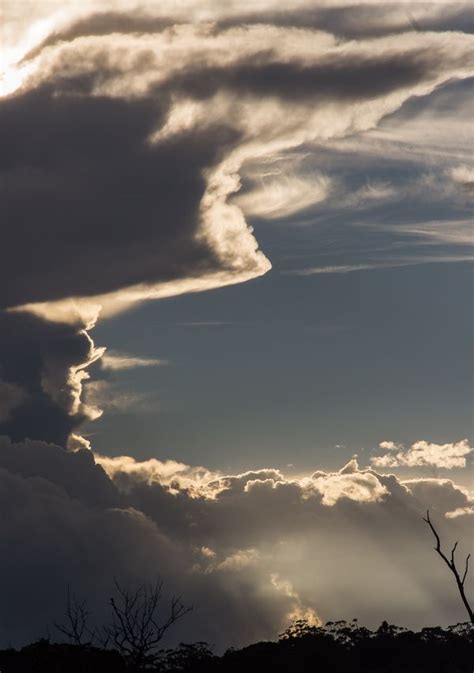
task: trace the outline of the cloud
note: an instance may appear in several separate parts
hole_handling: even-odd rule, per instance
[[[318,7],[307,0],[293,2],[291,9],[282,9],[280,2],[266,0],[257,4],[243,1],[237,4],[204,3],[200,2],[160,3],[161,12],[155,16],[148,4],[121,2],[95,3],[87,14],[72,5],[66,11],[53,13],[49,26],[39,23],[36,29],[36,44],[28,55],[30,59],[46,47],[87,36],[105,36],[113,32],[123,34],[146,33],[158,33],[173,25],[199,20],[212,25],[214,30],[223,30],[236,26],[258,24],[276,25],[287,28],[309,28],[334,34],[339,38],[358,39],[414,31],[469,31],[472,25],[469,2],[424,4],[408,2],[379,4],[370,1],[364,2],[327,2]],[[10,2],[6,2],[6,26],[12,25],[8,23]],[[49,29],[49,33],[41,41],[41,34]],[[49,3],[49,13],[54,7],[54,3]],[[64,3],[58,3],[57,8],[64,8]],[[19,13],[16,9],[16,21]],[[352,10],[357,5],[357,11]]]
[[[0,423],[9,419],[13,410],[24,402],[26,397],[25,393],[21,387],[13,383],[4,382],[0,378]]]
[[[155,358],[147,358],[139,357],[113,351],[106,351],[102,356],[100,360],[102,369],[114,371],[130,369],[140,367],[161,366],[169,363],[167,361]]]
[[[330,190],[330,180],[323,176],[302,177],[281,175],[277,172],[262,175],[260,185],[249,191],[237,196],[233,201],[249,216],[255,216],[270,219],[282,218],[309,207],[326,199]]]
[[[344,274],[356,271],[362,271],[380,268],[384,268],[384,265],[374,264],[358,264],[354,265],[336,265],[304,268],[296,270],[290,271],[293,275],[308,276],[331,273],[339,273]]]
[[[157,408],[157,403],[148,396],[141,393],[136,393],[129,390],[125,390],[115,383],[101,379],[98,380],[88,381],[84,387],[84,398],[89,407],[100,409],[101,413],[105,412],[114,413],[120,413],[132,409],[136,412]]]
[[[0,111],[3,144],[2,165],[5,206],[10,214],[8,255],[3,255],[1,268],[6,278],[3,302],[10,305],[88,295],[101,295],[135,285],[205,277],[217,273],[259,275],[269,268],[239,210],[226,201],[239,187],[238,173],[244,159],[254,159],[310,141],[344,136],[374,126],[385,114],[397,109],[411,95],[425,93],[448,78],[468,76],[469,39],[458,35],[451,45],[449,35],[426,34],[339,44],[326,35],[315,41],[311,32],[274,26],[233,28],[214,34],[199,25],[175,26],[150,38],[146,35],[121,33],[67,40],[46,48],[30,64],[32,71],[21,90],[3,101]],[[22,240],[35,235],[36,254],[30,261],[21,287],[12,283],[12,264],[22,256]],[[58,188],[63,196],[59,204],[52,198]]]
[[[0,312],[0,374],[3,392],[7,392],[7,400],[3,404],[0,420],[0,434],[6,434],[17,440],[38,438],[65,446],[69,435],[85,420],[90,420],[100,415],[100,410],[81,399],[83,384],[89,378],[85,368],[99,357],[102,351],[95,347],[84,326],[79,321],[75,324],[53,323],[36,316],[21,312]]]
[[[473,453],[473,449],[469,445],[468,439],[464,439],[459,442],[455,443],[440,445],[422,440],[416,442],[406,449],[401,445],[396,445],[392,442],[382,442],[379,447],[390,452],[381,456],[376,456],[371,458],[371,464],[379,468],[402,467],[418,467],[429,466],[450,469],[466,467],[466,457]]]
[[[416,478],[412,479],[404,480],[403,484],[418,501],[429,507],[445,513],[445,516],[449,518],[453,516],[453,512],[463,508],[468,508],[472,506],[472,497],[467,490],[462,488],[451,480],[447,479],[425,478]]]
[[[426,243],[433,244],[447,244],[465,246],[471,248],[473,242],[472,225],[472,221],[468,219],[460,219],[456,220],[438,220],[396,225],[397,231],[405,233],[411,236],[417,236],[422,239],[426,239]]]
[[[126,490],[130,479],[134,482],[142,482],[149,485],[156,484],[168,487],[174,490],[186,489],[201,494],[198,489],[202,486],[213,483],[220,478],[220,474],[202,467],[192,467],[174,460],[163,460],[151,459],[143,461],[138,461],[129,456],[119,456],[109,457],[95,454],[95,462],[102,467],[112,480],[120,484]]]
[[[78,429],[81,419],[100,414],[99,404],[87,406],[80,398],[88,364],[101,356],[87,334],[99,317],[104,318],[143,300],[206,290],[248,280],[266,273],[271,266],[258,244],[244,213],[270,218],[293,216],[297,211],[326,201],[334,186],[330,177],[318,170],[309,174],[300,170],[299,160],[288,161],[288,154],[299,156],[302,147],[351,139],[375,129],[386,116],[399,110],[407,100],[428,94],[454,78],[461,80],[472,75],[472,37],[463,33],[412,31],[394,35],[402,24],[396,11],[377,11],[370,31],[354,28],[356,39],[346,40],[332,33],[331,12],[321,12],[303,28],[303,14],[312,7],[305,2],[293,4],[294,22],[271,1],[250,12],[258,21],[241,22],[250,5],[224,9],[217,3],[160,4],[159,10],[120,2],[105,7],[99,3],[79,8],[52,4],[27,16],[7,3],[6,81],[10,88],[0,105],[2,208],[8,215],[4,235],[9,244],[0,247],[0,307],[21,309],[58,327],[47,327],[52,341],[70,329],[70,342],[83,349],[81,357],[54,357],[40,349],[40,342],[29,344],[36,359],[29,382],[0,374],[8,385],[20,385],[27,395],[23,406],[15,407],[5,432],[22,416],[22,436],[67,443],[67,434]],[[356,198],[371,203],[392,197],[388,185],[368,183]],[[33,399],[54,410],[62,431],[54,431],[33,408]],[[433,9],[432,25],[442,26],[452,13]],[[352,30],[338,14],[343,33]],[[24,30],[35,17],[43,22]],[[106,353],[105,367],[115,366]]]
[[[335,1],[322,3],[317,7],[311,2],[303,3],[297,12],[292,9],[283,9],[280,3],[274,3],[272,8],[266,7],[268,14],[262,17],[262,8],[243,14],[222,18],[220,22],[224,25],[232,25],[238,22],[250,23],[266,21],[279,25],[305,28],[310,27],[326,30],[344,39],[374,37],[386,34],[403,33],[410,31],[442,31],[455,30],[469,32],[472,27],[472,19],[469,4],[462,2],[451,3],[443,2],[426,4],[422,3],[414,3],[410,0],[397,3],[380,3],[369,0],[361,2],[348,1],[344,2]]]
[[[387,259],[385,262],[364,264],[342,265],[336,265],[312,267],[290,270],[286,272],[292,275],[303,276],[311,276],[321,274],[345,274],[357,271],[375,270],[436,263],[446,263],[469,262],[474,260],[474,256],[460,253],[457,255],[451,255],[441,254],[438,256],[430,256],[402,258],[398,260],[393,260]],[[414,232],[413,230],[409,233],[423,233],[420,231]]]
[[[473,195],[474,191],[474,167],[463,164],[451,168],[448,173],[455,184],[461,187],[463,195],[468,197]]]
[[[314,486],[322,495],[322,503],[328,506],[335,505],[341,498],[345,498],[359,502],[376,502],[381,500],[388,492],[385,486],[381,483],[377,477],[369,472],[360,472],[357,461],[354,459],[337,473],[329,475],[323,472],[317,472],[312,475]]]
[[[0,500],[4,514],[0,522],[0,539],[9,541],[10,552],[0,556],[0,582],[3,599],[0,608],[4,640],[19,643],[42,635],[62,613],[68,583],[78,596],[87,598],[95,619],[100,622],[114,575],[129,585],[161,575],[167,593],[180,593],[184,600],[194,604],[194,611],[175,633],[176,640],[204,638],[219,648],[276,636],[296,616],[325,621],[347,616],[347,605],[364,623],[377,624],[383,618],[416,626],[463,619],[458,599],[440,565],[434,561],[430,536],[421,517],[429,506],[443,540],[460,539],[464,547],[470,546],[473,502],[468,493],[447,479],[413,479],[403,482],[395,477],[360,468],[355,460],[337,472],[317,471],[294,480],[271,468],[234,475],[217,474],[203,468],[154,459],[140,462],[128,456],[113,458],[95,456],[86,448],[66,453],[62,448],[41,442],[14,443],[0,438]],[[367,586],[374,594],[367,602]]]
[[[462,184],[469,184],[474,182],[474,168],[469,166],[464,165],[460,165],[452,168],[450,174],[453,180]]]
[[[195,235],[200,225],[199,205],[206,188],[201,172],[217,160],[216,154],[226,142],[226,130],[209,129],[154,148],[146,144],[147,135],[160,118],[160,109],[151,100],[127,102],[110,98],[56,97],[53,91],[41,88],[5,100],[0,107],[6,151],[3,155],[4,203],[9,213],[8,252],[2,257],[3,278],[10,277],[2,298],[5,305],[105,293],[146,281],[170,280],[176,278],[199,276],[225,269],[213,250]],[[22,274],[21,285],[12,265],[22,257],[24,236],[31,238],[36,236],[35,253]],[[259,272],[266,268],[255,251],[249,251],[252,261],[242,249],[242,265]],[[63,197],[58,205],[53,197],[59,188]],[[17,156],[23,156],[24,168],[17,166]],[[46,136],[51,146],[46,154],[44,145]],[[6,139],[16,137],[15,147]],[[242,221],[244,243],[247,229]],[[48,231],[47,240],[38,235]]]

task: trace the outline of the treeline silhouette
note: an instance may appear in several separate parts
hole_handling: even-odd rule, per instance
[[[182,644],[172,650],[160,650],[138,664],[130,656],[112,648],[97,647],[89,644],[75,645],[41,640],[18,651],[11,649],[0,651],[0,673],[144,673],[240,673],[247,670],[268,671],[275,673],[336,673],[340,672],[349,673],[472,673],[474,665],[474,629],[470,623],[464,623],[446,628],[432,627],[415,632],[383,622],[377,630],[373,631],[359,625],[356,619],[350,622],[328,622],[325,626],[315,627],[304,621],[297,621],[274,642],[259,642],[240,649],[230,649],[221,656],[216,656],[206,643]]]
[[[172,596],[167,603],[163,598],[161,581],[140,585],[133,589],[128,589],[115,580],[115,593],[109,600],[110,620],[101,626],[94,626],[87,605],[68,590],[63,620],[55,625],[57,631],[69,642],[63,643],[43,639],[19,650],[11,649],[0,651],[0,673],[240,673],[247,670],[280,673],[474,673],[474,612],[465,592],[465,584],[469,569],[470,553],[465,557],[463,566],[459,567],[455,556],[459,542],[454,543],[449,556],[443,551],[439,534],[432,521],[428,510],[425,519],[437,543],[434,549],[453,575],[458,592],[470,621],[445,628],[428,627],[416,632],[384,622],[375,631],[359,625],[358,620],[329,622],[322,626],[315,626],[304,620],[295,621],[276,641],[259,642],[240,649],[229,649],[219,657],[206,642],[182,643],[174,649],[164,649],[162,645],[165,634],[192,610],[192,606],[185,605],[179,596]]]

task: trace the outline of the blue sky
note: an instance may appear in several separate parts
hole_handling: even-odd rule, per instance
[[[317,191],[323,175],[333,186],[325,200],[298,212],[268,219],[253,216],[256,239],[274,267],[265,276],[231,287],[144,304],[130,312],[100,323],[93,332],[96,343],[115,351],[167,361],[164,365],[106,373],[109,384],[123,400],[87,428],[98,450],[107,454],[133,451],[137,457],[159,456],[231,470],[272,465],[305,469],[321,464],[332,468],[355,453],[367,457],[385,439],[408,443],[423,438],[443,443],[472,436],[472,283],[471,186],[454,181],[452,171],[470,161],[470,148],[462,139],[469,129],[470,81],[451,83],[427,96],[409,100],[401,110],[382,121],[378,130],[320,147],[302,148],[272,165],[272,172],[285,181],[285,166],[297,163],[299,173],[308,183],[307,191]],[[427,132],[428,117],[438,133]]]

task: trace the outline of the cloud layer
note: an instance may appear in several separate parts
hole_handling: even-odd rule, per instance
[[[371,460],[372,466],[380,468],[407,467],[436,467],[448,469],[459,468],[465,468],[467,457],[473,454],[474,450],[469,444],[468,439],[455,443],[440,445],[422,440],[414,443],[408,448],[390,441],[385,441],[380,444],[380,448],[387,451],[385,455],[373,457]]]
[[[235,475],[223,475],[169,461],[150,460],[140,463],[129,457],[103,458],[84,448],[72,453],[42,442],[11,443],[3,437],[0,444],[0,490],[4,514],[0,526],[0,538],[9,545],[0,558],[2,602],[0,612],[3,639],[17,642],[44,635],[63,612],[67,585],[88,599],[97,621],[104,619],[103,607],[115,576],[130,584],[161,574],[168,593],[179,593],[196,608],[174,637],[205,639],[220,647],[276,636],[294,617],[305,616],[315,621],[357,616],[365,623],[375,624],[382,618],[411,625],[453,622],[465,618],[446,571],[433,557],[431,537],[421,518],[428,505],[444,540],[462,539],[462,550],[467,551],[471,542],[473,500],[449,479],[412,479],[405,482],[360,468],[354,460],[337,473],[321,472],[291,480],[272,468]]]
[[[467,8],[433,7],[428,11],[360,6],[354,16],[339,2],[316,9],[303,1],[284,13],[272,1],[248,12],[245,5],[225,10],[217,3],[160,4],[160,10],[130,10],[126,2],[106,6],[51,5],[48,16],[22,33],[26,18],[7,3],[7,95],[0,104],[2,209],[8,213],[0,255],[0,307],[20,307],[36,316],[35,329],[51,333],[52,344],[68,337],[73,357],[52,355],[41,339],[10,339],[9,350],[24,363],[21,382],[6,362],[0,362],[0,377],[15,397],[0,416],[0,429],[19,439],[20,417],[24,436],[61,442],[84,418],[96,414],[79,400],[85,367],[98,355],[86,333],[96,320],[144,299],[202,290],[250,279],[267,272],[271,265],[259,248],[244,214],[272,218],[287,216],[324,200],[335,185],[325,174],[299,174],[300,148],[340,141],[375,128],[386,114],[395,112],[411,97],[425,95],[452,79],[472,76],[472,36],[441,29],[461,25]],[[61,431],[42,431],[38,413],[23,409],[34,397],[60,417]],[[394,195],[389,185],[361,187],[346,206]],[[1,319],[24,334],[32,319],[22,312]],[[461,176],[459,167],[452,174],[454,182]],[[50,321],[59,324],[56,337]],[[372,264],[351,268],[379,268]]]

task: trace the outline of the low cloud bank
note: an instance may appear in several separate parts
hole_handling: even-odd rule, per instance
[[[1,595],[0,616],[3,641],[18,643],[46,635],[62,613],[68,584],[78,596],[86,597],[98,623],[104,618],[104,606],[116,576],[129,585],[161,575],[168,593],[178,593],[196,608],[173,635],[178,639],[202,639],[223,647],[277,636],[293,618],[304,616],[314,622],[356,616],[363,622],[374,625],[382,619],[414,626],[461,621],[465,618],[451,581],[433,553],[431,536],[421,518],[428,506],[446,544],[461,539],[461,550],[467,553],[472,542],[473,498],[449,479],[411,479],[406,481],[359,467],[355,459],[338,472],[318,472],[293,480],[274,469],[256,470],[237,475],[225,475],[171,461],[151,460],[140,462],[130,457],[105,458],[83,448],[70,452],[50,444],[29,441],[16,444],[3,437],[0,443],[0,488],[3,516],[0,525],[0,538],[5,546],[0,558]]]

